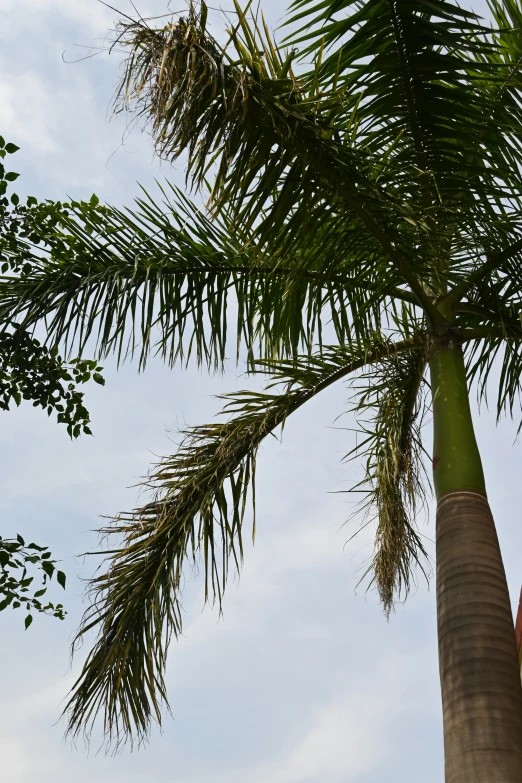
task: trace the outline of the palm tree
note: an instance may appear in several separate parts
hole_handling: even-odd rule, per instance
[[[119,515],[105,530],[116,543],[106,567],[92,582],[92,601],[78,636],[96,627],[99,635],[70,697],[68,713],[73,734],[89,726],[101,710],[109,738],[144,737],[166,701],[164,673],[169,640],[181,632],[180,585],[184,567],[202,559],[207,593],[221,602],[229,571],[239,568],[243,554],[245,507],[252,488],[258,445],[304,403],[335,382],[352,378],[356,409],[365,435],[358,449],[365,464],[365,506],[376,518],[375,550],[369,573],[387,612],[408,593],[417,564],[425,570],[423,541],[415,519],[424,499],[422,420],[427,408],[434,414],[433,481],[437,502],[436,544],[438,626],[447,783],[519,783],[522,778],[522,693],[509,595],[470,412],[469,389],[473,383],[483,400],[494,383],[498,415],[514,413],[521,389],[522,205],[522,12],[515,0],[489,0],[491,23],[444,0],[322,0],[295,0],[282,46],[276,45],[262,18],[238,7],[224,43],[208,30],[206,6],[190,6],[185,16],[167,23],[124,19],[117,30],[118,45],[128,51],[115,109],[132,109],[149,124],[158,154],[169,162],[184,154],[190,183],[203,191],[211,181],[207,210],[196,206],[176,189],[164,186],[160,204],[144,193],[134,210],[118,211],[92,202],[58,205],[59,219],[19,275],[3,277],[0,290],[0,318],[5,324],[17,319],[27,330],[45,319],[50,342],[81,350],[95,338],[99,354],[138,355],[141,366],[155,349],[170,363],[194,359],[212,368],[224,365],[231,323],[228,301],[237,304],[233,334],[246,353],[247,370],[269,375],[266,391],[226,395],[226,421],[188,429],[177,453],[163,460],[150,475],[153,498],[142,507]],[[324,343],[327,323],[333,344]]]

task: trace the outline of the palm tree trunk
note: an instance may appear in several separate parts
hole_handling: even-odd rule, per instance
[[[512,615],[505,574],[494,523],[487,499],[480,457],[474,434],[465,375],[464,359],[460,347],[452,342],[434,346],[430,360],[434,431],[433,474],[438,504],[436,538],[439,659],[443,712],[446,783],[522,783],[522,691]]]

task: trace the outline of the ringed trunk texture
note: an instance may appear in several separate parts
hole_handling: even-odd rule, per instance
[[[467,389],[463,354],[459,346],[451,342],[447,345],[434,346],[430,360],[433,401],[434,443],[433,463],[435,488],[438,502],[436,533],[438,636],[443,715],[446,783],[522,783],[522,690],[509,593],[494,523],[487,499],[481,463],[473,429]]]
[[[443,496],[438,503],[436,540],[439,661],[443,708],[446,783],[522,783],[522,690],[511,608],[502,560],[492,515],[486,498],[476,492],[456,491]]]

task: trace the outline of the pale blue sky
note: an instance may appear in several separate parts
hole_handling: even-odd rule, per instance
[[[0,416],[1,534],[21,533],[50,545],[69,576],[65,599],[69,613],[65,623],[38,617],[26,634],[21,613],[2,613],[0,742],[1,774],[5,783],[141,783],[152,779],[175,783],[252,783],[437,783],[442,780],[442,745],[436,650],[434,593],[421,582],[418,593],[386,623],[375,596],[355,588],[362,563],[371,553],[368,533],[344,546],[355,526],[342,527],[351,509],[346,495],[328,494],[348,487],[357,470],[339,460],[352,446],[352,434],[331,426],[336,415],[346,409],[347,390],[342,386],[327,391],[288,421],[282,445],[271,439],[260,452],[258,480],[258,535],[255,548],[248,548],[241,582],[230,585],[223,619],[203,605],[200,580],[187,583],[185,638],[171,648],[168,683],[174,718],[166,718],[163,735],[155,728],[148,748],[109,757],[64,744],[59,705],[79,668],[69,669],[68,645],[82,611],[80,577],[90,575],[93,566],[74,556],[95,546],[99,515],[131,507],[137,491],[129,487],[145,472],[154,455],[173,449],[167,430],[210,419],[220,407],[211,395],[245,386],[234,365],[225,376],[210,377],[195,368],[170,371],[154,360],[140,377],[131,363],[117,373],[112,361],[106,361],[107,387],[86,390],[95,435],[70,444],[64,430],[29,406]],[[158,165],[146,135],[134,132],[122,148],[123,120],[106,123],[108,105],[117,76],[118,58],[103,56],[72,65],[64,64],[86,52],[73,46],[102,40],[116,15],[92,0],[0,0],[0,134],[21,146],[14,168],[22,173],[17,192],[52,198],[87,197],[95,190],[103,201],[129,204],[139,182],[151,187],[154,177],[166,176],[182,184],[182,170]],[[495,431],[492,413],[484,412],[477,426],[491,501],[496,517],[514,602],[522,580],[520,448],[512,445],[516,427],[508,421]],[[165,0],[149,0],[138,5],[143,14],[164,12]],[[262,6],[273,24],[284,7],[272,0]],[[130,10],[128,0],[118,0],[122,11]],[[423,532],[433,537],[431,522]]]

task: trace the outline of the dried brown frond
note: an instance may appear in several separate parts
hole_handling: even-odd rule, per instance
[[[185,16],[160,28],[151,28],[140,22],[120,22],[119,43],[129,51],[120,85],[115,97],[115,111],[131,109],[150,126],[157,152],[162,158],[172,161],[183,152],[187,152],[187,177],[197,187],[203,185],[210,167],[216,165],[211,199],[216,210],[225,204],[240,215],[243,229],[254,226],[264,205],[272,201],[269,224],[260,235],[266,240],[273,231],[281,226],[297,203],[305,211],[322,201],[318,190],[327,186],[340,196],[346,210],[348,204],[358,215],[362,188],[368,199],[365,217],[371,202],[380,211],[386,202],[397,215],[411,209],[395,202],[388,192],[384,199],[377,174],[382,172],[382,154],[372,159],[364,152],[342,142],[357,98],[338,86],[335,77],[319,90],[316,79],[307,74],[300,79],[292,71],[293,51],[283,53],[271,38],[265,25],[263,30],[236,5],[240,22],[230,30],[230,51],[212,36],[206,26],[206,7],[202,3],[198,10],[191,4]],[[386,167],[392,165],[386,152]]]

